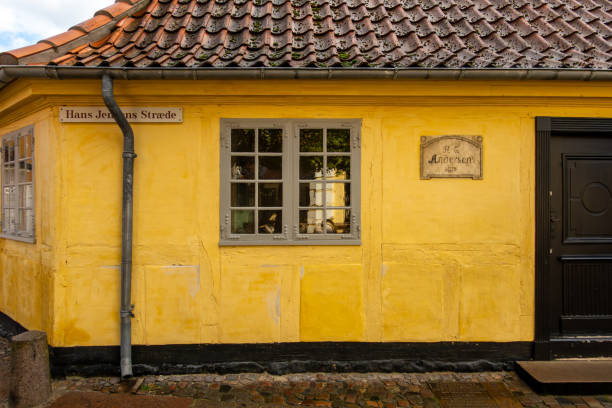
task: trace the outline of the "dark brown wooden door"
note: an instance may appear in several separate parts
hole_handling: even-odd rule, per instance
[[[612,135],[602,133],[589,135],[580,134],[552,135],[550,149],[550,236],[551,250],[550,303],[549,325],[552,336],[612,335]]]

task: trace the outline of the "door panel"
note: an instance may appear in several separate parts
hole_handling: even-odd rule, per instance
[[[549,324],[552,336],[598,335],[612,335],[612,138],[606,135],[556,135],[551,136],[550,165],[550,237],[551,241],[550,312]]]
[[[612,205],[612,156],[565,155],[563,159],[565,195],[566,199],[564,215],[565,226],[564,231],[564,243],[584,243],[607,242],[612,243]]]

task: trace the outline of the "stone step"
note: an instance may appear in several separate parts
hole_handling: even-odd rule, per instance
[[[519,376],[537,392],[560,395],[597,394],[604,394],[612,392],[612,360],[575,359],[575,360],[533,361],[518,361],[516,369]]]

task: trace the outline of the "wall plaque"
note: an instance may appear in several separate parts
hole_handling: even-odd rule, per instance
[[[442,178],[463,178],[482,179],[482,136],[472,136],[447,135],[443,136],[421,136],[421,179]]]
[[[183,109],[178,107],[126,107],[121,109],[129,122],[170,123],[183,123]],[[60,122],[69,123],[99,123],[114,122],[112,116],[106,107],[60,107]]]

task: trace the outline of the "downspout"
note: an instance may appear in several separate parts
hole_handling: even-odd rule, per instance
[[[131,303],[132,248],[133,202],[133,169],[136,156],[134,149],[134,136],[132,128],[114,99],[113,80],[110,75],[104,74],[102,78],[102,94],[105,104],[123,133],[124,139],[123,164],[122,227],[121,270],[121,298],[120,319],[121,323],[120,344],[120,360],[121,378],[128,378],[133,376],[131,350],[131,320],[134,316],[132,312],[134,307]]]

